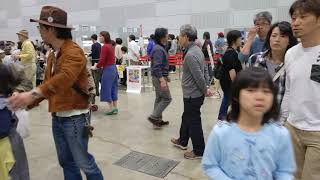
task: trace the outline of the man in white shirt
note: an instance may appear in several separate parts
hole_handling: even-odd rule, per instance
[[[292,5],[290,9],[290,13],[292,20],[292,28],[296,37],[301,39],[301,43],[288,50],[285,58],[286,76],[286,89],[282,105],[282,118],[287,120],[285,124],[288,129],[290,130],[294,147],[297,166],[297,171],[295,176],[296,180],[320,180],[320,0],[297,0]]]
[[[129,37],[128,52],[128,56],[130,61],[130,65],[138,65],[139,63],[139,56],[140,56],[139,54],[140,48],[136,42],[135,41],[136,37],[134,35],[130,35]]]

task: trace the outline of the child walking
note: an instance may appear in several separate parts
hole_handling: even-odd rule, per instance
[[[251,67],[239,73],[236,78],[233,84],[232,93],[231,111],[228,115],[227,121],[219,121],[213,129],[209,137],[202,161],[202,166],[206,174],[210,180],[292,180],[296,168],[291,139],[288,130],[274,121],[278,119],[279,113],[276,97],[277,91],[274,85],[272,79],[266,70],[256,67]]]
[[[13,92],[16,88],[21,82],[20,77],[17,77],[17,74],[14,74],[15,71],[8,66],[2,64],[0,58],[0,179],[7,180],[7,179],[18,180],[29,180],[29,174],[28,163],[24,146],[23,141],[19,134],[16,132],[17,119],[9,109],[6,104],[6,100]]]

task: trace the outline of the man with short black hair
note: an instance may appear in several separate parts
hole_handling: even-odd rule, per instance
[[[91,46],[91,54],[90,52],[89,57],[93,58],[91,59],[92,63],[92,65],[93,67],[95,63],[98,63],[100,55],[101,48],[101,44],[98,42],[97,41],[98,36],[95,34],[94,33],[91,37],[91,39],[93,43]]]
[[[319,91],[320,93],[320,0],[297,0],[292,5],[290,9],[290,13],[292,21],[291,24],[295,37],[300,38],[301,43],[288,50],[285,57],[286,87],[285,94],[282,103],[282,118],[286,121],[285,125],[290,131],[294,147],[297,166],[297,171],[295,176],[296,180],[320,180],[320,96]]]
[[[165,110],[172,100],[168,84],[170,81],[168,77],[169,73],[168,53],[166,52],[165,47],[168,41],[168,30],[164,28],[157,28],[155,31],[155,46],[154,46],[150,56],[151,60],[151,68],[153,85],[155,88],[156,97],[154,105],[153,113],[147,119],[153,124],[155,128],[160,128],[164,125],[168,125],[170,123],[167,121],[162,121],[162,114],[164,110]]]
[[[59,8],[51,6],[44,6],[41,11],[39,20],[30,19],[30,21],[39,23],[38,29],[44,42],[51,45],[55,51],[51,51],[47,60],[47,66],[45,72],[45,79],[43,83],[35,89],[28,92],[17,94],[9,99],[9,106],[13,109],[23,108],[28,106],[31,107],[36,105],[47,98],[49,105],[49,112],[52,113],[52,130],[55,144],[60,165],[63,169],[64,177],[65,180],[82,180],[80,169],[84,172],[88,180],[103,180],[102,174],[95,161],[94,157],[88,153],[89,130],[87,124],[89,120],[88,107],[89,107],[88,96],[83,95],[87,92],[88,80],[88,76],[86,66],[87,62],[83,50],[76,43],[72,41],[71,27],[67,26],[67,13],[63,10]]]
[[[97,34],[93,34],[91,37],[91,39],[93,43],[91,47],[91,54],[90,52],[89,57],[91,57],[91,62],[93,67],[94,66],[98,63],[100,56],[101,49],[101,45],[97,40],[98,37]],[[101,80],[102,70],[103,69],[94,69],[96,70],[91,70],[93,79],[94,79],[94,82],[96,90],[96,95],[98,96],[100,95],[100,91],[99,84]]]
[[[203,134],[201,119],[201,113],[200,109],[204,101],[205,96],[212,96],[211,92],[208,85],[209,81],[209,76],[207,71],[205,70],[206,68],[204,56],[200,48],[194,43],[197,38],[197,32],[196,28],[189,24],[183,25],[180,29],[179,42],[181,46],[185,48],[184,55],[184,62],[183,69],[182,84],[184,107],[184,111],[182,117],[182,121],[180,129],[180,136],[178,139],[172,138],[171,141],[173,145],[183,150],[187,149],[189,138],[191,138],[193,150],[184,154],[185,159],[201,159],[205,148],[205,144]]]

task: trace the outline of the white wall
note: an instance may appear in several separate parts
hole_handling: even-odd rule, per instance
[[[31,39],[39,38],[39,34],[35,28],[36,24],[28,22],[30,18],[38,18],[42,5],[53,5],[58,6],[68,11],[69,24],[74,25],[96,25],[104,30],[110,31],[112,35],[117,35],[120,27],[139,27],[142,23],[144,34],[147,36],[152,33],[156,27],[167,27],[170,33],[177,34],[181,25],[187,23],[191,23],[197,27],[200,34],[207,30],[213,34],[222,31],[226,28],[238,28],[251,26],[253,15],[259,11],[267,10],[273,13],[274,21],[285,20],[289,20],[288,11],[289,7],[295,0],[199,0],[1,0],[2,4],[0,7],[0,40],[17,40],[16,32],[21,29],[26,29],[30,31]]]

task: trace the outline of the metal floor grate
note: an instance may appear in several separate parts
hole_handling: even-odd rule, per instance
[[[126,155],[116,162],[113,164],[115,165],[132,170],[144,173],[153,176],[161,178],[163,178],[173,169],[177,166],[179,162],[177,161],[172,160],[159,157],[142,153],[133,151]]]

